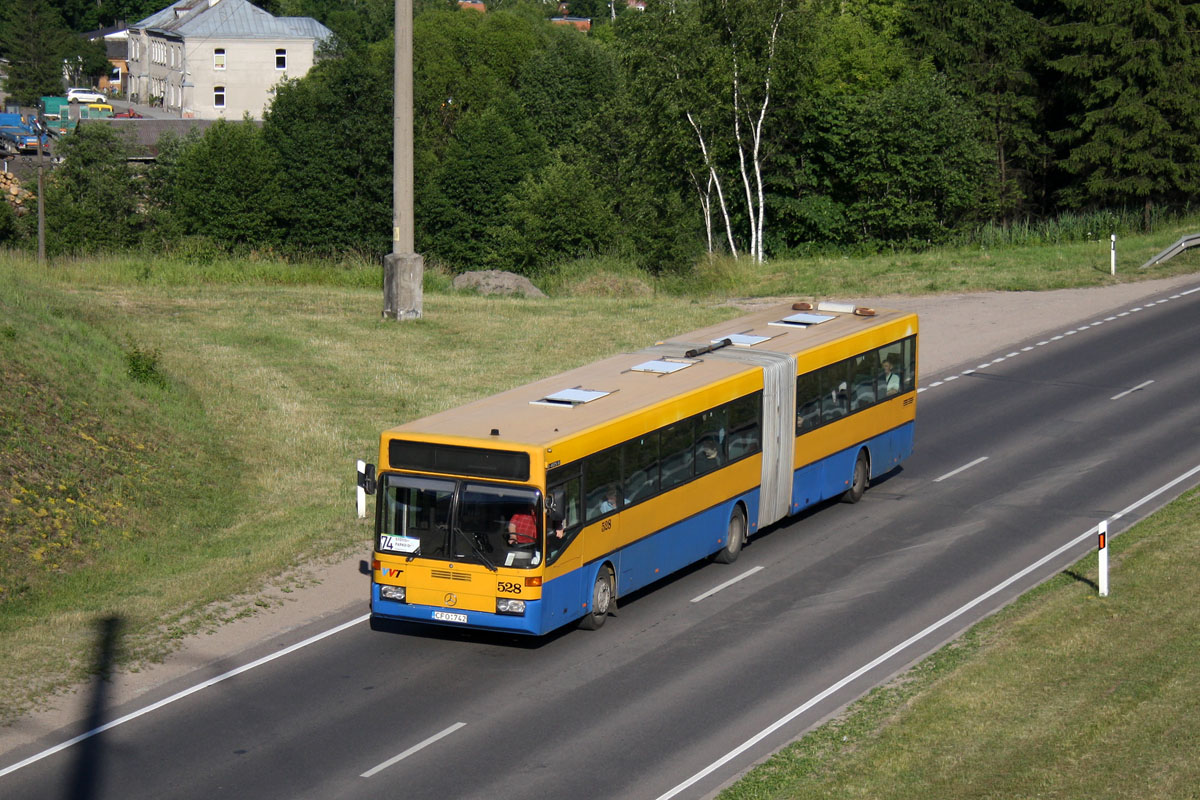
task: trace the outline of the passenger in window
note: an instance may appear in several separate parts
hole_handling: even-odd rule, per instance
[[[719,464],[719,451],[716,442],[711,438],[706,438],[700,443],[699,454],[700,466],[697,470],[698,473],[710,471]]]
[[[616,490],[610,487],[606,492],[604,498],[600,501],[599,510],[602,515],[616,510],[617,506]]]
[[[534,506],[530,505],[526,511],[515,513],[508,523],[508,545],[513,546],[530,545],[536,543],[537,531]]]
[[[883,383],[885,390],[885,394],[889,396],[898,393],[900,389],[900,376],[895,372],[893,363],[889,360],[882,361],[883,373]]]

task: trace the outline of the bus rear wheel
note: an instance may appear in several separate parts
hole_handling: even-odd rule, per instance
[[[856,459],[851,486],[842,496],[842,501],[851,504],[859,502],[862,498],[869,484],[869,471],[867,457],[865,451],[860,451]]]
[[[614,577],[611,567],[605,565],[598,571],[593,588],[591,607],[589,611],[579,622],[579,627],[586,630],[597,630],[603,625],[612,608],[615,594]]]
[[[733,511],[730,519],[725,546],[714,555],[714,560],[719,563],[730,564],[738,558],[746,537],[746,517],[740,506]]]

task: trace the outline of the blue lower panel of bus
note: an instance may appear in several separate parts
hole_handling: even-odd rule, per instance
[[[539,635],[564,623],[560,622],[543,629],[542,620],[543,616],[541,607],[545,601],[527,601],[525,616],[516,616],[405,603],[383,599],[379,595],[379,586],[372,583],[371,612],[376,616],[389,619],[439,624],[454,627],[472,628]]]
[[[912,422],[839,452],[795,471],[793,477],[792,514],[824,500],[838,496],[846,490],[853,475],[854,464],[859,452],[865,447],[870,456],[871,474],[872,479],[889,472],[912,453],[914,426]]]

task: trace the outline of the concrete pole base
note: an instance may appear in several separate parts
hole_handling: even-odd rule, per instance
[[[391,253],[384,258],[383,286],[384,304],[382,315],[384,319],[407,320],[421,318],[423,310],[423,256],[415,253]]]

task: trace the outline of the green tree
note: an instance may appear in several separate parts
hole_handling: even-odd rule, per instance
[[[507,110],[491,109],[467,116],[459,122],[457,135],[447,148],[446,155],[427,184],[426,191],[417,197],[417,219],[422,221],[418,233],[418,251],[446,262],[458,270],[504,266],[499,260],[496,234],[506,220],[506,196],[546,161],[545,145],[528,120],[521,115],[518,107],[510,106]]]
[[[965,220],[974,220],[979,200],[979,186],[986,169],[987,152],[974,135],[978,124],[972,109],[949,89],[949,83],[942,75],[917,73],[905,80],[845,106],[840,115],[844,155],[839,164],[838,193],[844,205],[848,232],[861,241],[900,243],[919,242],[940,243]]]
[[[145,223],[145,237],[158,247],[169,246],[186,233],[183,215],[177,213],[178,173],[183,154],[200,140],[201,134],[198,128],[192,127],[182,136],[170,131],[165,132],[156,143],[156,157],[145,173],[142,180],[143,212]]]
[[[1052,65],[1065,81],[1066,124],[1055,136],[1064,148],[1060,164],[1075,181],[1061,193],[1067,205],[1119,206],[1142,205],[1147,230],[1155,204],[1188,203],[1200,189],[1200,43],[1195,32],[1200,28],[1200,5],[1176,0],[1063,0],[1060,13],[1054,17],[1053,35],[1062,50]]]
[[[506,216],[496,232],[498,261],[510,269],[529,276],[536,276],[553,263],[596,254],[614,241],[618,223],[610,202],[598,189],[585,166],[555,161],[534,175],[526,177],[506,199]]]
[[[594,41],[571,28],[554,28],[546,46],[525,62],[518,76],[517,93],[527,114],[544,139],[553,147],[580,145],[584,127],[598,114],[605,104],[619,89],[618,65],[614,56]]]
[[[6,245],[18,241],[21,235],[21,230],[17,222],[17,217],[11,205],[5,201],[0,201],[0,244]]]
[[[200,139],[180,154],[173,193],[176,214],[186,233],[202,235],[225,247],[273,245],[276,239],[275,198],[279,197],[273,180],[278,171],[274,154],[267,145],[258,126],[248,119],[240,122],[218,120],[206,130]]]
[[[390,42],[356,49],[318,63],[304,79],[281,85],[263,121],[263,135],[279,164],[287,166],[278,175],[278,211],[285,234],[283,244],[289,249],[311,252],[367,251],[382,255],[390,250],[392,209],[392,53]]]
[[[58,95],[63,90],[62,59],[71,42],[71,36],[57,10],[45,0],[7,0],[0,12],[0,55],[8,60],[4,82],[4,91],[20,105],[35,106],[42,95]]]
[[[101,76],[105,75],[110,71],[111,67],[103,40],[90,41],[78,36],[70,36],[67,41],[62,52],[63,65],[68,74],[68,81],[70,86],[80,86],[89,85]]]
[[[989,213],[1005,223],[1028,212],[1029,199],[1036,197],[1044,177],[1042,166],[1049,152],[1042,115],[1044,100],[1039,76],[1043,71],[1048,43],[1044,26],[1034,12],[1034,0],[913,0],[907,4],[904,27],[919,56],[927,58],[961,87],[961,93],[975,103],[982,126],[979,134],[993,152],[993,166],[988,184]]]
[[[46,247],[49,254],[102,252],[124,248],[133,244],[137,237],[136,184],[128,163],[129,148],[124,139],[108,125],[95,123],[79,125],[75,131],[60,142],[59,151],[63,161],[50,175],[46,183]]]
[[[709,251],[716,249],[719,236],[733,254],[744,252],[761,261],[765,255],[766,185],[767,167],[778,146],[773,127],[780,84],[792,78],[789,69],[808,32],[800,8],[810,5],[803,0],[702,0],[648,6],[645,14],[623,15],[619,21],[626,73],[637,99],[663,131],[656,144],[679,165],[681,183],[692,186],[703,219]]]

